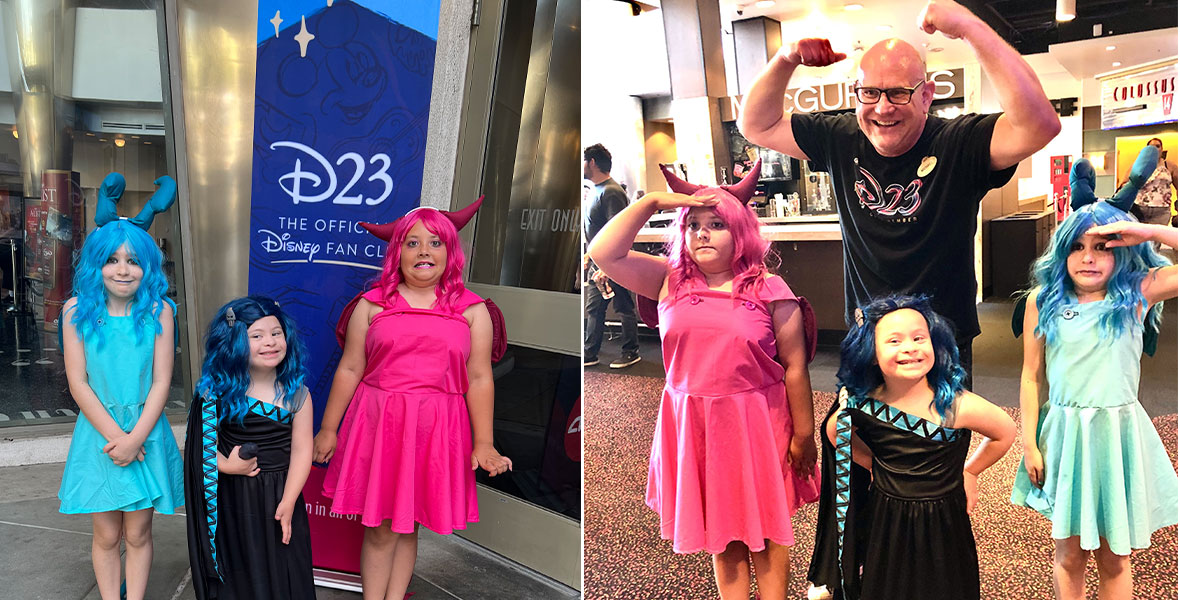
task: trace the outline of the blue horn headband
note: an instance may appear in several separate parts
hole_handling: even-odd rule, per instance
[[[120,219],[116,209],[116,205],[123,195],[125,188],[125,179],[123,175],[117,172],[112,172],[105,177],[98,191],[98,197],[95,215],[95,224],[100,227]],[[146,231],[150,228],[156,214],[166,211],[174,202],[177,195],[177,186],[175,182],[170,176],[164,175],[153,181],[159,187],[136,217],[127,220]]]
[[[1111,198],[1104,200],[1109,204],[1125,212],[1129,212],[1140,189],[1148,180],[1157,167],[1160,153],[1160,149],[1148,144],[1140,152],[1132,166],[1128,181]],[[1075,211],[1084,206],[1098,201],[1095,191],[1096,173],[1089,160],[1082,157],[1073,166],[1070,173],[1071,207]]]

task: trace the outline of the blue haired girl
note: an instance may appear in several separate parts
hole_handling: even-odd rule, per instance
[[[1005,454],[1015,437],[1015,423],[1001,409],[963,388],[964,370],[958,365],[958,352],[951,325],[932,310],[926,297],[892,296],[877,300],[857,310],[857,320],[842,343],[838,381],[843,388],[825,423],[822,490],[816,546],[807,578],[837,598],[978,600],[980,594],[978,563],[969,515],[977,500],[977,477]],[[972,431],[985,437],[974,455],[967,459]],[[931,565],[937,565],[937,576],[930,576]]]
[[[126,542],[126,598],[140,600],[144,597],[153,551],[151,528],[153,511],[171,515],[183,503],[181,461],[177,444],[163,413],[173,372],[175,307],[165,294],[168,286],[162,267],[162,254],[147,231],[155,212],[165,211],[175,197],[175,184],[167,176],[156,181],[161,187],[136,219],[119,219],[114,207],[123,190],[123,176],[113,172],[104,181],[99,193],[98,227],[88,235],[75,265],[74,296],[64,305],[61,328],[65,367],[71,394],[81,410],[73,435],[59,493],[61,513],[91,513],[93,522],[92,560],[99,592],[104,600],[120,598],[120,538]]]
[[[312,407],[304,381],[305,351],[294,324],[275,301],[260,295],[233,300],[221,307],[210,324],[205,345],[205,358],[190,412],[185,458],[185,485],[190,563],[197,598],[226,600],[271,598],[314,599],[309,524],[301,491],[310,472],[312,456]]]
[[[1050,246],[1033,266],[1034,289],[1027,295],[1023,324],[1024,361],[1019,394],[1025,454],[1015,479],[1011,502],[1036,510],[1051,520],[1055,551],[1052,579],[1057,599],[1084,598],[1084,570],[1091,552],[1097,564],[1100,600],[1132,597],[1130,551],[1149,546],[1152,532],[1177,522],[1177,474],[1156,431],[1137,399],[1145,328],[1158,330],[1162,301],[1177,296],[1177,269],[1152,249],[1151,241],[1177,247],[1177,230],[1168,226],[1137,223],[1126,213],[1136,189],[1121,189],[1111,201],[1079,202],[1078,190],[1093,189],[1074,184],[1074,211],[1057,230]],[[1135,164],[1155,168],[1158,152],[1142,154]],[[1043,378],[1048,382],[1048,403],[1043,406],[1038,386]],[[1085,182],[1087,163],[1079,161]]]

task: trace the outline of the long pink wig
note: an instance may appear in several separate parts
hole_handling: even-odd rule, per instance
[[[375,286],[381,289],[385,299],[391,304],[397,294],[398,285],[405,279],[400,270],[400,260],[404,242],[410,230],[417,222],[422,222],[429,231],[438,236],[447,249],[446,262],[442,276],[436,288],[436,307],[451,311],[465,289],[462,275],[465,258],[455,224],[443,212],[428,208],[414,210],[394,222],[383,266],[383,271]]]
[[[674,192],[696,196],[713,194],[719,199],[719,203],[711,208],[726,226],[733,240],[733,254],[731,267],[734,277],[732,289],[734,295],[754,290],[765,277],[768,271],[765,261],[771,252],[771,242],[761,236],[757,215],[745,204],[753,194],[761,163],[760,159],[740,183],[729,186],[709,187],[686,183],[668,170],[664,168],[664,174]],[[667,244],[667,255],[670,268],[669,279],[669,291],[674,291],[687,282],[691,285],[697,282],[704,282],[704,276],[688,251],[685,240],[689,215],[693,208],[679,208],[674,221],[676,234]]]

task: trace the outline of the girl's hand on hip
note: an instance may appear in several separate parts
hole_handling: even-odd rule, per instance
[[[282,543],[288,546],[291,536],[291,523],[294,510],[294,506],[287,503],[280,503],[277,508],[274,518],[280,522],[282,531]]]
[[[335,452],[337,444],[337,436],[336,432],[322,429],[314,438],[313,447],[313,462],[322,463],[329,461]]]
[[[109,442],[103,448],[103,452],[118,466],[123,467],[127,466],[136,460],[143,461],[145,456],[142,445],[142,442],[134,438],[130,434],[126,434]]]
[[[490,444],[481,444],[476,446],[471,456],[471,465],[473,471],[481,467],[493,477],[502,473],[512,470],[512,461],[508,458],[503,456]]]

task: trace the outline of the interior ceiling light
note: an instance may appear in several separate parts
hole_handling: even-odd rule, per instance
[[[863,4],[854,2],[850,3],[844,5],[844,11],[858,11],[864,8]]]
[[[1112,63],[1112,67],[1118,67],[1122,66],[1122,63],[1118,61],[1116,61]]]
[[[1056,5],[1056,20],[1059,22],[1065,22],[1070,21],[1076,18],[1076,0],[1057,0]]]
[[[769,8],[775,6],[775,0],[760,0],[754,4],[758,8]]]
[[[890,31],[892,30],[892,26],[887,24],[881,24],[876,26],[877,30],[885,32]]]
[[[125,139],[121,138],[116,138],[114,141],[115,146],[120,148],[124,147],[126,143]]]
[[[1106,52],[1107,51],[1112,51],[1116,49],[1116,46],[1114,45],[1109,45],[1105,47]]]

